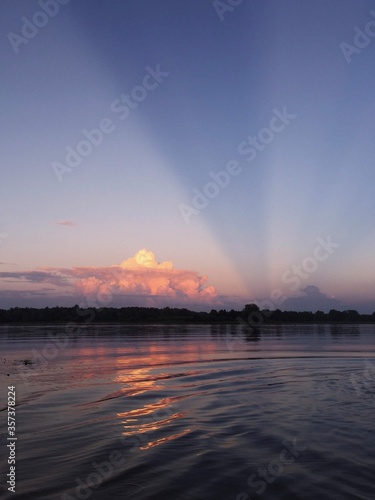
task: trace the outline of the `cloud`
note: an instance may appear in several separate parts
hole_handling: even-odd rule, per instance
[[[134,295],[159,296],[173,298],[206,301],[217,297],[216,290],[211,286],[207,286],[207,277],[192,271],[174,269],[172,262],[168,261],[158,263],[153,252],[142,249],[132,257],[123,261],[119,266],[96,268],[76,268],[69,270],[68,275],[77,279],[75,286],[84,296],[103,295]],[[60,274],[68,271],[60,269]]]
[[[46,268],[33,271],[19,272],[6,272],[0,273],[0,278],[4,281],[14,281],[28,284],[28,289],[33,284],[33,290],[38,291],[37,285],[48,283],[55,286],[55,296],[60,287],[71,287],[71,297],[81,302],[83,297],[89,302],[95,302],[99,305],[141,305],[162,307],[168,305],[178,306],[220,303],[215,288],[207,284],[207,277],[194,271],[175,269],[170,261],[158,262],[153,252],[143,249],[137,252],[134,256],[124,260],[121,264],[107,267]]]
[[[2,278],[6,281],[22,281],[32,283],[48,283],[53,284],[59,286],[69,286],[69,283],[66,277],[62,276],[55,272],[33,271],[27,271],[23,272],[0,272],[0,278]]]
[[[71,307],[78,303],[79,303],[79,297],[76,297],[71,294],[56,294],[54,289],[49,287],[44,287],[37,290],[1,290],[1,309],[8,309],[14,307],[36,307],[34,308],[59,306],[64,307]]]
[[[169,261],[158,263],[154,253],[145,249],[141,249],[134,255],[135,256],[123,261],[120,265],[121,268],[126,269],[141,269],[145,268],[156,269],[173,269],[173,263]]]
[[[304,295],[297,297],[292,297],[285,300],[282,305],[282,310],[307,311],[313,311],[322,310],[323,312],[327,312],[331,309],[341,309],[343,305],[342,301],[328,296],[324,293],[315,285],[310,285],[301,290]]]
[[[56,223],[57,225],[70,226],[77,226],[77,224],[75,222],[67,220],[60,220],[62,221],[57,221]]]

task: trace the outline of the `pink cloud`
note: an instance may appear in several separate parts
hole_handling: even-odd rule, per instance
[[[0,272],[0,285],[8,287],[9,299],[14,299],[14,294],[26,300],[40,297],[43,290],[43,303],[54,301],[55,305],[66,304],[69,299],[74,303],[79,303],[84,297],[87,304],[100,305],[108,305],[112,304],[116,307],[127,305],[165,307],[166,305],[182,307],[219,305],[221,302],[214,287],[207,283],[207,277],[194,271],[175,269],[171,261],[157,262],[153,252],[143,249],[132,257],[125,260],[119,265],[99,267],[53,268],[48,267],[27,271]],[[25,296],[26,291],[29,295]]]
[[[89,298],[119,295],[164,297],[184,301],[211,302],[218,298],[215,288],[207,284],[207,276],[200,276],[197,272],[175,269],[170,261],[158,263],[153,252],[143,249],[137,252],[134,256],[125,260],[119,265],[108,267],[83,267],[68,269],[55,269],[60,275],[69,278],[79,293]]]
[[[74,226],[78,225],[74,222],[69,220],[63,220],[56,222],[57,225],[70,226]]]

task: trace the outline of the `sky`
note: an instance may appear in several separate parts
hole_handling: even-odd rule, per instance
[[[4,0],[0,22],[1,104],[0,308],[66,305],[187,307],[197,310],[241,308],[252,301],[264,308],[287,310],[355,309],[366,314],[375,311],[374,153],[375,101],[373,92],[375,44],[375,5],[369,0],[114,0],[17,0]]]

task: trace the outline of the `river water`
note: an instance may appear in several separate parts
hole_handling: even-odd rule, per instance
[[[0,327],[1,427],[3,436],[7,437],[7,386],[16,386],[16,496],[7,490],[6,475],[9,471],[7,441],[3,438],[0,453],[0,498],[45,499],[219,500],[280,499],[332,500],[375,499],[375,443],[374,420],[375,396],[375,325],[296,325],[263,327],[259,334],[245,334],[236,326],[151,325],[145,326],[87,325],[78,332],[66,334],[64,326]]]

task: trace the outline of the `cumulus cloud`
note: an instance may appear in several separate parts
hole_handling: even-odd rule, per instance
[[[219,302],[215,288],[207,284],[207,277],[194,271],[175,269],[171,261],[158,262],[154,253],[145,249],[141,249],[133,256],[123,261],[118,265],[103,267],[49,268],[43,268],[35,271],[19,272],[6,272],[0,273],[0,277],[5,281],[15,281],[30,285],[35,285],[33,289],[37,291],[36,285],[48,283],[55,286],[55,293],[61,287],[71,287],[72,296],[98,302],[103,304],[124,305],[134,304],[152,306],[192,304],[211,304]]]
[[[142,248],[132,257],[123,261],[119,266],[96,268],[74,268],[67,273],[71,276],[77,278],[76,287],[85,296],[109,294],[162,296],[182,299],[183,298],[194,300],[209,300],[217,297],[216,290],[211,286],[207,286],[207,277],[192,271],[174,269],[172,262],[168,261],[158,263],[153,252]],[[64,269],[59,271],[63,273]]]
[[[157,261],[154,253],[145,249],[141,249],[134,256],[123,261],[120,265],[121,268],[126,269],[140,269],[144,268],[159,269],[173,269],[173,263],[170,261],[165,261],[159,264]]]

